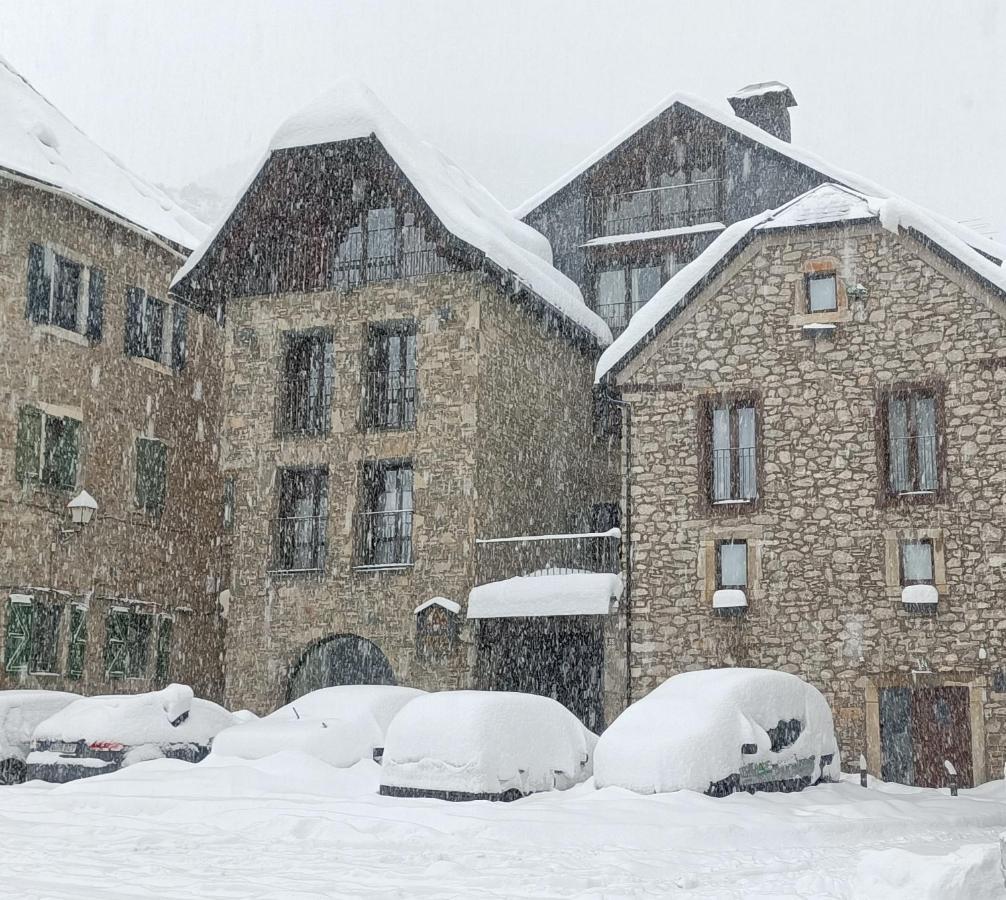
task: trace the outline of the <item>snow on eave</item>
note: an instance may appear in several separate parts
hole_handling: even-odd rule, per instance
[[[772,135],[748,121],[699,97],[683,92],[674,92],[564,174],[512,211],[515,217],[522,219],[616,149],[638,131],[674,105],[679,104],[828,178],[868,195],[884,199],[896,198],[895,194],[870,180],[831,164],[814,153]],[[930,215],[971,246],[1000,260],[1006,261],[1006,246],[983,236],[949,217],[930,211]]]
[[[654,231],[606,236],[592,239],[580,245],[582,247],[590,247],[605,246],[629,242],[639,242],[678,237],[724,230],[726,226],[720,222],[710,222],[701,224]]]

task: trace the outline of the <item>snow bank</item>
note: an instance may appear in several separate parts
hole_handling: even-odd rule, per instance
[[[78,700],[40,724],[34,734],[34,740],[77,741],[114,741],[128,746],[146,743],[170,744],[175,743],[195,743],[206,745],[219,731],[235,722],[231,713],[214,703],[193,697],[190,687],[174,684],[158,692],[90,697]],[[170,724],[187,712],[187,717],[176,725]]]
[[[525,284],[561,314],[593,335],[604,346],[611,342],[611,332],[601,318],[587,308],[577,285],[553,267],[550,243],[543,235],[513,217],[480,183],[428,143],[417,138],[365,85],[354,79],[345,79],[283,123],[274,135],[268,149],[275,151],[375,136],[449,232],[483,253],[501,268],[512,273],[514,281]],[[174,277],[175,286],[196,267],[227,221],[266,160],[264,159],[227,214]]]
[[[0,760],[13,758],[24,760],[29,746],[32,734],[39,723],[80,698],[77,694],[55,691],[33,690],[9,690],[0,692]]]
[[[110,213],[146,231],[188,248],[195,247],[206,233],[206,226],[184,210],[163,191],[129,171],[121,162],[98,146],[40,94],[5,59],[0,59],[0,167],[57,189],[92,207]]]
[[[566,788],[589,777],[591,752],[596,739],[565,707],[549,697],[509,692],[451,691],[425,695],[406,706],[393,721],[387,735],[382,766],[382,787],[482,795],[498,795],[513,789],[526,793]]]
[[[948,852],[916,852],[900,849],[867,850],[861,854],[852,885],[855,896],[883,898],[887,900],[1002,900],[1005,894],[998,849],[995,845],[978,844],[965,846]]]
[[[605,573],[573,573],[565,574],[520,576],[475,587],[469,594],[467,616],[472,619],[535,616],[586,615],[607,615],[611,610],[612,601],[622,596],[623,584],[620,575]]]
[[[742,766],[771,762],[782,766],[810,757],[833,754],[833,762],[823,770],[829,778],[839,778],[840,767],[831,711],[820,692],[793,674],[744,667],[687,672],[673,677],[625,710],[600,737],[596,750],[594,771],[596,787],[618,786],[644,794],[680,790],[706,791],[711,785],[739,772]],[[773,754],[768,730],[792,719],[800,720],[803,730],[792,744]],[[741,755],[743,744],[756,744],[757,753]]]

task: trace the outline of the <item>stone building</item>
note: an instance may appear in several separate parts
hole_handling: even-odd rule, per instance
[[[14,71],[0,60],[0,103],[8,136],[0,150],[0,438],[0,623],[4,638],[0,688],[31,687],[94,693],[144,690],[173,679],[189,682],[203,695],[215,696],[220,681],[217,583],[222,574],[219,541],[221,482],[215,466],[221,378],[221,333],[211,312],[168,298],[168,283],[203,228],[162,193],[126,170],[82,134]],[[97,511],[86,526],[73,526],[67,504],[84,490],[96,501]]]
[[[924,785],[944,785],[943,760],[953,762],[965,783],[979,783],[1001,772],[1006,753],[1006,623],[1003,608],[1006,538],[1003,528],[1006,445],[1000,435],[1006,399],[1006,279],[1000,266],[959,239],[943,222],[901,201],[872,198],[840,186],[823,184],[777,210],[734,224],[651,300],[601,358],[597,375],[628,407],[622,428],[627,490],[625,553],[631,559],[629,629],[631,693],[637,698],[673,674],[689,669],[734,665],[776,668],[796,673],[821,689],[832,704],[843,756],[853,762],[864,752],[871,772],[886,779]]]
[[[480,539],[606,530],[619,495],[606,464],[610,442],[593,434],[593,367],[611,332],[584,304],[576,286],[552,267],[548,241],[509,215],[478,183],[404,128],[361,84],[345,83],[279,128],[267,156],[223,224],[178,274],[172,292],[198,306],[221,304],[227,311],[222,465],[234,503],[228,539],[233,567],[226,611],[226,702],[263,711],[315,687],[352,681],[401,682],[429,689],[495,685],[513,670],[492,654],[501,640],[511,647],[510,659],[540,659],[544,647],[514,621],[482,626],[463,617],[468,594],[477,583],[571,562],[588,565],[615,537],[569,541],[579,545],[550,555],[553,540],[481,545]],[[561,628],[579,629],[593,690],[582,698],[566,684],[519,684],[587,704],[581,715],[600,727],[606,693],[620,697],[618,653],[604,653],[610,616],[575,616],[536,624],[554,638]],[[554,639],[549,677],[564,679],[578,667],[559,664],[569,645]]]

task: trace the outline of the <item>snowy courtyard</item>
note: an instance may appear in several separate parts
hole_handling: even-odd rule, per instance
[[[983,899],[1005,896],[999,869],[998,834],[1006,828],[1006,788],[1000,780],[951,798],[947,792],[880,785],[864,791],[854,779],[793,794],[740,794],[719,800],[688,791],[648,797],[613,788],[596,791],[591,783],[510,803],[409,800],[378,796],[379,767],[369,761],[342,771],[301,754],[287,753],[254,763],[213,757],[198,765],[162,760],[139,764],[114,774],[57,786],[36,782],[0,790],[0,836],[5,850],[0,874],[5,896],[37,900],[44,898],[131,898],[303,900],[326,897],[510,897],[895,898]]]

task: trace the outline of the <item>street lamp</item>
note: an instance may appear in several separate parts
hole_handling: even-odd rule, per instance
[[[70,512],[72,523],[81,528],[87,525],[91,520],[98,507],[98,505],[94,498],[85,490],[82,490],[66,505]]]

